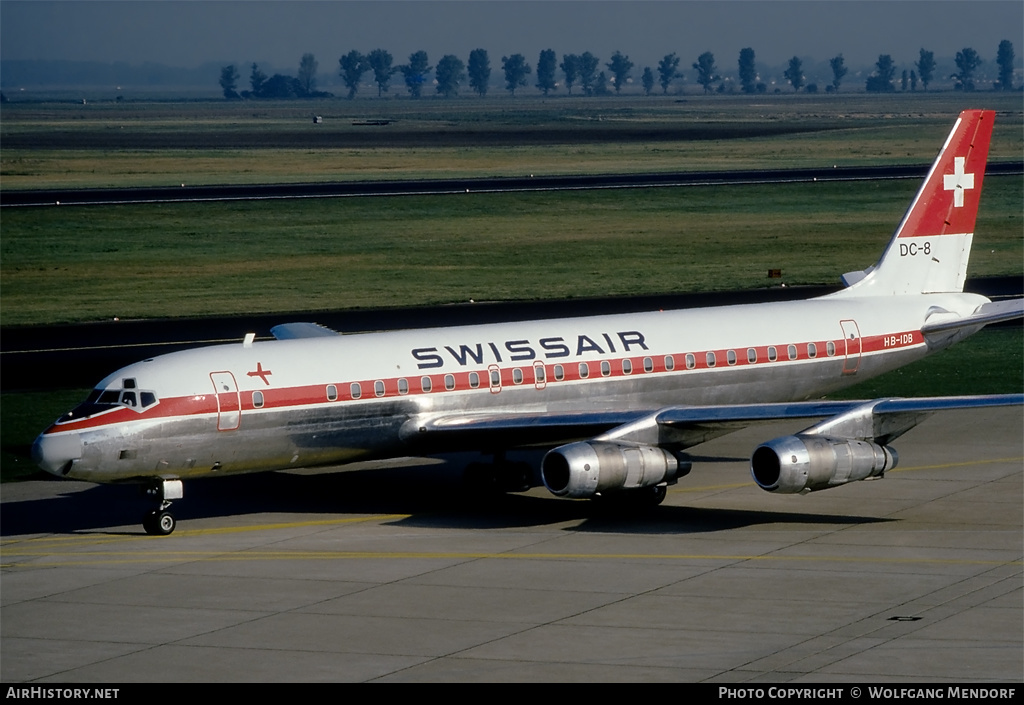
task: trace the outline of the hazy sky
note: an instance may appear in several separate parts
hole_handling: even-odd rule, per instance
[[[854,2],[839,0],[567,0],[553,3],[536,0],[378,0],[374,2],[246,0],[0,0],[0,59],[63,59],[139,63],[148,61],[186,67],[212,62],[247,64],[255,61],[283,68],[297,66],[302,53],[314,52],[323,71],[350,49],[386,48],[400,64],[414,50],[425,49],[433,62],[448,52],[466,59],[473,47],[487,48],[494,66],[503,54],[523,53],[532,64],[541,49],[553,48],[557,54],[591,51],[605,62],[616,49],[628,55],[637,66],[654,65],[666,53],[677,52],[688,65],[703,51],[714,51],[719,67],[734,65],[741,47],[753,47],[759,63],[781,64],[794,54],[822,61],[842,52],[848,65],[873,64],[880,53],[891,54],[898,64],[914,61],[921,46],[949,57],[965,46],[974,47],[984,59],[993,60],[1000,39],[1012,40],[1018,57],[1024,53],[1024,3],[1019,0],[861,0]]]

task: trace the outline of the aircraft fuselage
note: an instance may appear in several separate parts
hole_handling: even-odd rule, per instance
[[[963,316],[988,300],[968,293],[878,299],[830,297],[802,301],[479,326],[440,328],[222,345],[168,354],[123,368],[100,382],[93,396],[118,401],[108,409],[79,418],[72,411],[40,438],[51,445],[47,470],[69,477],[97,482],[129,481],[153,476],[182,478],[332,464],[416,452],[418,420],[454,413],[542,413],[655,408],[672,404],[693,406],[800,400],[820,396],[906,364],[964,336],[961,332],[938,343],[924,340],[921,324],[943,311]]]

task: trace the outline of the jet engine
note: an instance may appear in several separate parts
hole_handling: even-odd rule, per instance
[[[758,485],[769,492],[788,493],[800,493],[829,488],[855,481],[879,477],[897,465],[899,455],[890,447],[867,441],[811,435],[794,435],[774,439],[756,448],[751,457],[751,473]]]
[[[690,463],[686,460],[681,461],[662,448],[602,441],[584,441],[561,446],[548,452],[542,462],[541,475],[546,488],[558,497],[589,498],[603,492],[650,487],[664,483],[673,483],[677,477],[689,473]]]

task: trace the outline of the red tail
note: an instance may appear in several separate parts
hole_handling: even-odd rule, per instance
[[[961,114],[925,180],[878,263],[863,273],[852,273],[844,277],[845,282],[853,284],[840,295],[904,295],[963,291],[994,119],[993,111],[971,110]]]
[[[963,112],[933,166],[926,180],[896,234],[898,238],[936,236],[951,234],[973,233],[974,229],[994,121],[994,111],[972,110]]]

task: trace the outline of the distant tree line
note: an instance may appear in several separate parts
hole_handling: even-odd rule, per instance
[[[252,63],[249,80],[251,89],[238,93],[237,88],[239,75],[235,65],[229,65],[222,68],[220,82],[224,97],[228,99],[253,98],[277,99],[331,97],[330,93],[316,91],[316,78],[318,63],[312,53],[306,53],[301,58],[297,76],[293,77],[281,74],[275,74],[269,77],[260,69],[257,63]]]
[[[428,85],[434,85],[436,93],[448,99],[457,95],[468,79],[468,88],[481,97],[486,95],[491,84],[491,65],[487,50],[480,48],[471,51],[466,64],[454,55],[444,55],[433,68],[425,51],[412,52],[405,64],[395,65],[392,54],[381,48],[365,54],[353,49],[339,58],[339,73],[350,100],[356,96],[366,74],[370,71],[379,98],[390,91],[392,77],[400,74],[410,98],[420,98]],[[535,86],[545,97],[563,87],[569,96],[576,90],[586,96],[617,94],[632,81],[633,61],[617,50],[601,70],[601,60],[589,52],[563,55],[560,63],[553,49],[544,49],[537,58]],[[248,90],[238,91],[239,74],[234,64],[221,68],[220,84],[226,99],[331,97],[329,93],[316,90],[317,61],[312,54],[304,54],[295,77],[278,74],[267,77],[254,62],[251,67]],[[679,70],[680,59],[674,52],[664,56],[655,68],[644,66],[640,85],[647,96],[659,85],[666,96],[674,81],[683,77]],[[701,53],[691,66],[705,94],[735,90],[721,75],[712,52]],[[505,90],[515,97],[517,90],[528,85],[534,70],[521,53],[500,58]],[[901,72],[901,90],[916,90],[919,82],[925,91],[935,78],[936,64],[933,52],[921,49],[913,70]],[[769,88],[758,74],[753,47],[741,48],[738,60],[738,86],[743,93],[765,93]],[[880,55],[872,73],[866,80],[865,91],[875,93],[896,91],[896,65],[890,54]],[[973,48],[966,47],[956,55],[957,72],[950,76],[957,90],[975,91],[974,74],[983,61]],[[1008,39],[999,44],[996,60],[1000,79],[994,84],[995,90],[1012,90],[1014,47]],[[801,57],[792,56],[782,76],[794,91],[818,92],[817,84],[807,82]],[[842,53],[828,60],[833,79],[824,89],[829,93],[838,92],[848,72]],[[562,72],[562,83],[557,80],[558,70]]]

